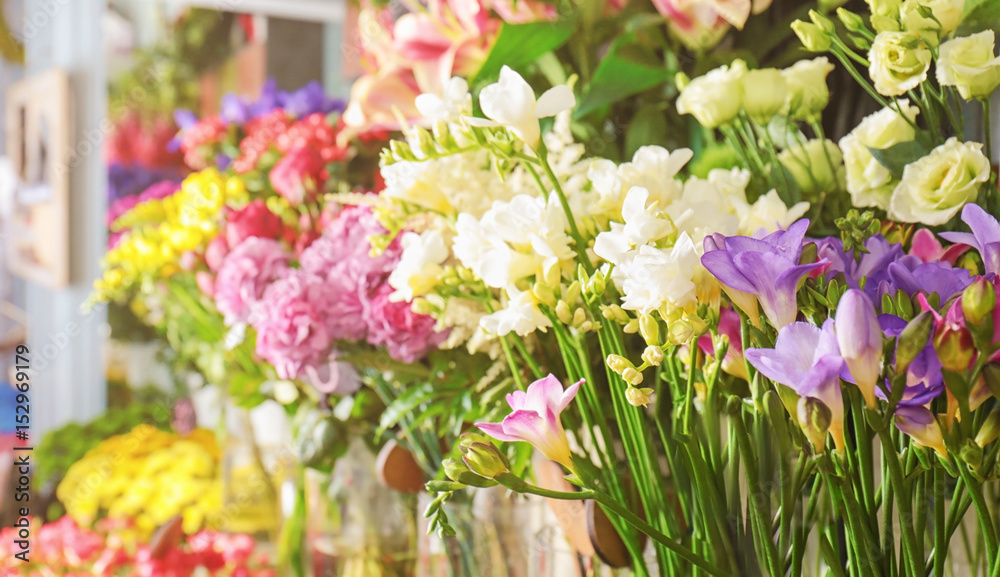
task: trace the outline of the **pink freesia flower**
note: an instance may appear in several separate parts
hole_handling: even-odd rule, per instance
[[[561,382],[551,374],[529,385],[527,392],[517,391],[507,396],[507,401],[513,411],[499,423],[476,423],[477,427],[495,439],[508,442],[522,441],[527,442],[543,453],[546,457],[563,465],[569,469],[573,469],[572,458],[567,437],[560,418],[561,413],[575,397],[583,380],[576,383],[563,390]]]
[[[963,244],[956,244],[945,249],[937,238],[934,233],[927,229],[919,229],[914,235],[911,244],[910,255],[915,256],[925,263],[945,261],[954,266],[958,258],[963,254],[969,250],[970,246]]]
[[[743,353],[740,319],[740,315],[731,308],[721,309],[718,330],[719,335],[726,335],[729,339],[729,345],[721,366],[724,372],[742,379],[747,380],[746,364]],[[714,346],[711,335],[706,333],[698,339],[698,346],[707,354],[714,355]]]
[[[213,272],[217,272],[224,262],[229,250],[229,246],[224,235],[218,235],[207,245],[205,252],[205,258],[208,268]]]
[[[537,0],[493,0],[489,5],[505,22],[516,24],[540,21],[548,21],[556,19],[558,15],[555,5]],[[614,6],[614,2],[609,2],[609,7],[619,11],[620,6]]]
[[[214,282],[214,297],[217,309],[224,315],[226,325],[231,326],[248,320],[252,309],[258,302],[269,284],[286,273],[289,255],[278,241],[257,237],[249,237],[227,255]]]

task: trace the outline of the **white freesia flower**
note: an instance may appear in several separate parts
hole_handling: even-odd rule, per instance
[[[623,279],[623,303],[622,308],[647,314],[665,305],[683,307],[692,304],[696,298],[697,286],[693,279],[701,265],[699,253],[691,238],[685,233],[681,233],[673,247],[665,249],[661,249],[646,245],[640,247],[634,259],[621,265]]]
[[[962,142],[953,136],[945,143],[937,147],[926,156],[906,166],[901,180],[893,192],[888,211],[890,219],[905,222],[917,222],[931,226],[942,225],[952,218],[964,205],[975,200],[983,183],[988,182],[990,175],[990,163],[982,151],[982,143]]]
[[[540,130],[539,119],[554,116],[563,111],[573,107],[576,103],[572,90],[566,85],[555,86],[544,93],[536,100],[535,93],[531,87],[519,74],[505,65],[501,71],[498,82],[485,87],[480,94],[480,105],[483,112],[492,122],[472,118],[468,119],[472,124],[483,126],[507,126],[529,146],[533,148],[537,145],[540,138]]]
[[[443,270],[441,265],[446,261],[449,255],[449,250],[441,233],[435,230],[429,230],[421,234],[410,232],[403,233],[401,240],[402,253],[399,261],[387,281],[397,291],[391,296],[393,300],[409,302],[416,297],[425,295],[435,287]]]
[[[915,120],[920,111],[906,100],[899,100],[900,113],[890,108],[886,108],[867,117],[850,133],[839,141],[846,169],[846,185],[855,207],[867,207],[871,206],[887,209],[894,186],[891,172],[874,158],[869,148],[882,150],[903,142],[912,141],[916,136],[914,128],[906,119]]]
[[[675,230],[670,220],[658,216],[658,207],[656,202],[648,203],[649,193],[644,187],[634,187],[627,193],[621,213],[624,224],[612,223],[612,230],[599,233],[595,241],[594,251],[598,256],[616,265],[624,261],[628,252],[637,247],[665,237]]]
[[[970,36],[949,40],[941,45],[936,71],[937,80],[942,85],[955,86],[964,100],[988,97],[1000,84],[1000,58],[995,56],[995,34],[993,30],[987,30]]]
[[[515,280],[531,275],[535,268],[535,259],[530,256],[517,253],[495,232],[487,229],[481,222],[470,215],[464,213],[459,215],[456,224],[456,236],[453,242],[453,252],[462,265],[470,269],[490,287],[503,288],[512,285]]]
[[[772,190],[760,198],[744,212],[740,213],[740,234],[747,235],[754,235],[762,231],[767,233],[786,228],[799,219],[809,210],[809,202],[800,202],[789,208],[784,204],[776,190]]]
[[[415,106],[425,119],[432,121],[445,121],[472,114],[472,97],[468,90],[468,85],[465,79],[458,77],[453,77],[446,84],[442,95],[427,93],[418,95],[415,100]]]
[[[870,63],[869,74],[877,92],[885,96],[899,96],[916,87],[926,80],[933,54],[917,37],[905,32],[884,31],[878,34],[872,44],[868,57]]]
[[[690,149],[684,148],[671,151],[659,146],[642,146],[634,154],[631,162],[623,163],[620,167],[620,173],[629,187],[639,186],[647,189],[650,193],[651,200],[658,202],[660,207],[665,207],[677,197],[681,191],[682,183],[675,177],[693,157],[693,153]]]
[[[691,237],[696,244],[700,245],[706,236],[717,232],[728,236],[737,234],[739,222],[737,215],[737,207],[750,209],[746,202],[744,188],[736,186],[740,183],[729,179],[735,175],[729,171],[715,169],[708,180],[692,177],[685,182],[682,195],[678,200],[667,207],[667,211],[677,230]],[[716,182],[712,180],[713,175]],[[742,176],[738,171],[737,175]]]
[[[504,308],[492,314],[482,317],[480,321],[481,327],[488,333],[503,337],[513,331],[520,336],[526,336],[537,330],[545,332],[546,328],[552,326],[550,321],[539,309],[534,297],[530,291],[508,290],[508,300]]]

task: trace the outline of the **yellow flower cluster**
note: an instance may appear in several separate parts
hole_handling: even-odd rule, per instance
[[[242,179],[221,174],[215,169],[208,169],[191,175],[184,180],[180,191],[166,198],[144,201],[117,219],[112,226],[112,231],[126,231],[120,242],[106,254],[103,266],[104,274],[95,284],[97,300],[105,301],[119,298],[123,292],[147,279],[167,278],[179,270],[180,256],[187,252],[202,250],[218,234],[222,209],[227,206],[237,208],[248,203],[248,195]]]
[[[89,525],[100,516],[133,520],[140,537],[148,537],[159,526],[178,514],[182,515],[185,533],[193,533],[206,525],[206,521],[222,509],[222,487],[219,470],[220,452],[213,433],[200,428],[185,436],[165,432],[148,425],[140,425],[126,434],[112,437],[104,441],[71,467],[57,489],[57,496],[73,519],[82,525]]]

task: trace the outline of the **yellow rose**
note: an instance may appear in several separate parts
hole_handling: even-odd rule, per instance
[[[885,96],[899,96],[916,87],[925,80],[932,58],[931,52],[920,39],[908,33],[885,31],[877,35],[869,52],[869,74],[874,83],[875,90]]]
[[[941,44],[936,72],[938,82],[942,85],[955,86],[964,100],[988,97],[1000,83],[1000,59],[994,55],[995,43],[995,31],[987,30],[970,36],[953,39]]]
[[[781,72],[788,88],[785,109],[786,113],[793,119],[807,119],[816,115],[828,105],[830,95],[826,79],[834,67],[825,56],[809,60],[802,60]]]
[[[738,115],[743,105],[743,86],[740,78],[747,72],[745,63],[741,60],[736,60],[729,66],[722,66],[711,71],[705,75],[694,79],[685,87],[677,101],[677,111],[681,114],[692,114],[702,126],[712,129],[729,122]]]
[[[785,79],[781,71],[773,68],[746,71],[741,77],[743,97],[743,109],[753,119],[763,124],[767,122],[784,107],[788,91]]]
[[[987,182],[990,176],[990,163],[981,150],[983,144],[970,142],[960,142],[953,136],[944,144],[934,149],[926,156],[906,166],[901,180],[893,192],[888,211],[890,219],[905,222],[917,222],[931,226],[942,225],[952,218],[964,205],[975,200],[983,183]]]
[[[895,186],[891,172],[874,158],[869,148],[882,150],[897,144],[914,140],[916,131],[907,119],[914,121],[920,111],[905,99],[897,102],[904,117],[894,109],[886,108],[867,117],[850,133],[839,141],[846,168],[846,187],[852,198],[853,205],[857,207],[877,207],[887,210],[892,192]]]

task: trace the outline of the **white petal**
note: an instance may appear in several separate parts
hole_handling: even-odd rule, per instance
[[[553,116],[565,110],[572,108],[576,103],[575,97],[572,90],[567,85],[558,85],[548,90],[540,96],[535,106],[535,117],[540,118]]]
[[[535,97],[533,89],[521,76],[505,65],[500,74],[499,82],[485,87],[480,94],[480,105],[485,116],[502,124],[520,125],[528,118],[533,118],[535,106]]]

